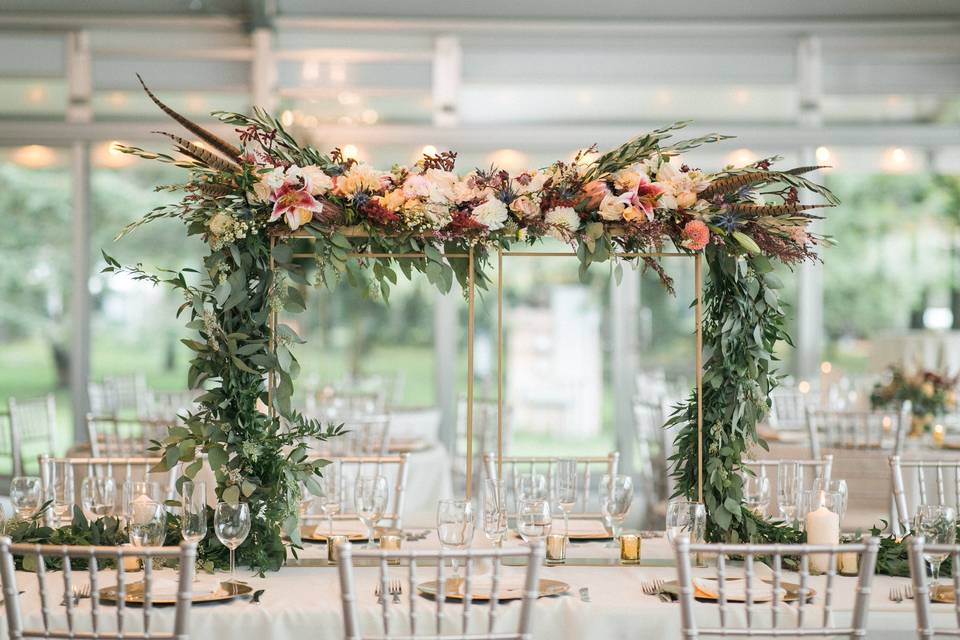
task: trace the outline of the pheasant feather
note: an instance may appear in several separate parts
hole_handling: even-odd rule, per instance
[[[226,185],[211,183],[204,183],[199,186],[199,189],[202,194],[212,197],[223,197],[229,195],[234,192],[234,189]]]
[[[170,138],[177,144],[178,148],[177,150],[212,168],[226,172],[238,172],[242,170],[240,166],[213,153],[177,135],[161,131],[153,131],[156,133]]]
[[[736,174],[715,180],[709,187],[699,194],[700,198],[709,200],[718,195],[723,195],[750,186],[765,183],[784,181],[784,174],[791,176],[796,176],[827,167],[819,166],[804,166],[780,172],[762,171],[750,171]]]
[[[209,144],[213,148],[233,161],[238,161],[241,155],[241,150],[176,112],[161,101],[154,94],[146,85],[138,73],[137,77],[146,93],[155,104],[170,117],[179,123],[185,128],[190,131]]]
[[[798,214],[808,210],[833,206],[828,204],[778,204],[760,205],[749,203],[734,203],[727,206],[732,213],[752,215],[755,216],[781,216],[793,214]]]

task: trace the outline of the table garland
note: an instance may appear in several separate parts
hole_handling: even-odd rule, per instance
[[[626,260],[615,253],[704,252],[708,270],[704,292],[703,487],[711,539],[778,538],[789,529],[757,518],[742,508],[741,460],[758,439],[756,424],[767,414],[770,390],[776,385],[774,343],[787,337],[774,262],[791,266],[816,258],[816,248],[826,240],[807,229],[816,209],[838,203],[826,188],[802,176],[820,167],[773,170],[774,158],[710,173],[686,165],[680,156],[685,151],[728,138],[717,133],[678,142],[671,138],[686,123],[677,123],[637,137],[603,154],[593,147],[543,169],[510,173],[496,167],[455,174],[455,152],[426,155],[413,166],[382,171],[344,156],[338,148],[327,154],[297,142],[278,120],[255,106],[251,115],[218,112],[213,115],[237,130],[239,147],[171,110],[143,85],[156,105],[190,132],[191,139],[169,133],[178,157],[122,145],[121,151],[187,169],[185,183],[161,188],[186,192],[180,203],[154,209],[120,235],[159,218],[176,218],[209,244],[203,270],[145,272],[140,265],[125,267],[105,253],[106,271],[124,271],[136,278],[170,285],[185,296],[181,309],[197,338],[182,341],[193,353],[187,380],[190,388],[205,388],[198,405],[157,447],[162,453],[164,470],[185,462],[184,478],[193,478],[203,465],[197,454],[205,453],[217,478],[217,496],[226,501],[246,500],[255,514],[252,535],[239,549],[239,559],[260,571],[279,568],[286,555],[282,534],[298,547],[297,509],[302,481],[313,492],[323,463],[312,459],[304,442],[336,436],[339,430],[302,417],[290,406],[299,365],[290,347],[303,341],[289,325],[276,326],[277,347],[271,350],[269,319],[273,310],[304,311],[303,288],[311,284],[330,285],[342,279],[385,301],[400,272],[409,279],[416,270],[445,293],[456,281],[467,286],[469,260],[444,255],[472,253],[476,285],[486,287],[490,258],[498,248],[536,244],[550,236],[575,247],[582,275],[594,263],[608,263],[615,277],[621,275],[624,262],[654,270],[669,290],[673,283],[655,257]],[[680,429],[671,468],[678,481],[677,495],[697,499],[697,399],[693,394],[670,419]],[[309,234],[316,265],[311,283],[305,263],[293,257],[306,242],[293,234]],[[801,204],[800,190],[822,197],[823,204]],[[270,395],[265,381],[272,373],[278,385]],[[257,409],[269,401],[276,415]],[[413,252],[423,258],[394,257]]]

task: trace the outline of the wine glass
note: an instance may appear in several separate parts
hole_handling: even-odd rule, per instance
[[[671,500],[668,504],[666,518],[666,534],[668,542],[672,545],[677,537],[685,535],[689,537],[691,542],[701,542],[704,538],[706,523],[706,510],[702,503],[685,500]]]
[[[548,496],[546,478],[543,474],[533,472],[526,474],[520,474],[515,477],[515,494],[518,506],[520,501],[527,500],[547,500]]]
[[[47,469],[49,482],[47,499],[51,500],[57,526],[69,521],[71,517],[72,508],[75,502],[75,490],[73,470],[73,466],[66,461],[48,460]]]
[[[599,490],[599,495],[602,515],[609,523],[613,538],[609,546],[616,546],[624,520],[631,506],[633,497],[633,487],[632,480],[629,476],[621,475],[604,475],[601,479]]]
[[[488,540],[497,546],[501,546],[507,529],[508,513],[507,515],[505,487],[502,481],[488,479],[484,482],[482,498],[482,507],[483,529]]]
[[[134,547],[162,546],[165,540],[166,526],[166,510],[163,504],[150,499],[145,496],[141,496],[133,502],[131,515],[129,523],[129,536],[130,542]]]
[[[552,528],[552,515],[549,502],[545,500],[529,499],[520,501],[517,516],[517,531],[528,544],[532,541],[542,541],[550,532]]]
[[[801,467],[795,462],[779,462],[777,469],[777,504],[780,515],[787,524],[793,525],[797,522],[798,499],[801,486]]]
[[[206,521],[206,484],[202,481],[184,481],[182,485],[181,516],[181,531],[183,539],[188,542],[199,543],[206,535],[207,530]]]
[[[84,509],[95,517],[112,516],[116,508],[117,498],[117,490],[115,481],[111,478],[100,478],[89,476],[83,479],[81,483],[81,502]]]
[[[386,509],[388,494],[387,478],[377,475],[375,476],[362,476],[357,478],[354,488],[354,494],[355,510],[359,519],[364,523],[368,530],[367,549],[374,549],[374,528]]]
[[[248,503],[240,503],[232,504],[225,502],[219,502],[216,508],[214,516],[214,527],[217,537],[223,545],[229,549],[230,571],[230,582],[235,581],[236,574],[235,549],[242,544],[249,534],[251,526],[251,515]]]
[[[835,494],[839,495],[839,501],[835,504],[833,509],[840,517],[842,522],[847,508],[848,500],[848,489],[846,481],[842,479],[826,482],[822,479],[818,479],[813,486],[816,491],[822,491],[828,494]]]
[[[341,460],[334,460],[322,470],[322,477],[319,483],[322,492],[314,499],[319,503],[322,513],[328,518],[328,535],[333,536],[333,518],[340,512],[342,499],[341,468]]]
[[[923,536],[927,544],[944,545],[951,545],[955,543],[956,535],[956,510],[951,507],[936,505],[922,505],[917,508],[915,523],[915,534]],[[924,560],[930,565],[932,574],[931,595],[939,580],[940,568],[942,563],[947,557],[949,553],[928,553],[924,548]]]
[[[18,476],[11,479],[10,498],[16,517],[25,520],[33,516],[41,505],[42,493],[42,483],[40,477],[30,476]]]
[[[461,549],[469,547],[474,535],[474,512],[472,502],[466,500],[447,499],[438,501],[437,514],[437,527],[438,535],[441,545],[446,548]],[[455,578],[459,577],[457,559],[452,560]]]
[[[559,506],[564,518],[564,534],[569,535],[569,512],[576,506],[577,496],[577,464],[575,459],[561,459],[556,462],[553,475],[554,487],[554,498]]]
[[[748,509],[759,515],[764,516],[766,513],[770,498],[770,486],[769,479],[764,475],[757,476],[748,474],[744,474],[742,488],[743,498],[744,502]]]

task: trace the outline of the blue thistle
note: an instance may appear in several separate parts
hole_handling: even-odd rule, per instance
[[[352,201],[356,208],[360,208],[370,200],[370,196],[368,193],[360,191],[352,195]]]
[[[740,225],[740,221],[736,213],[728,210],[719,214],[713,218],[713,223],[727,233],[732,233]]]

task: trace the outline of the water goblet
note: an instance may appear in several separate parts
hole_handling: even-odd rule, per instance
[[[947,506],[933,505],[920,505],[917,510],[915,519],[914,534],[923,536],[927,544],[946,545],[954,545],[956,538],[956,524],[957,514],[955,509]],[[948,555],[947,553],[927,553],[924,548],[924,560],[931,566],[932,580],[929,593],[933,594],[939,580],[941,565]]]
[[[482,498],[482,513],[484,534],[490,542],[501,547],[507,528],[508,513],[507,515],[505,487],[502,481],[488,479],[484,482]]]
[[[609,524],[613,538],[607,547],[618,547],[618,539],[626,516],[631,506],[633,497],[633,485],[632,480],[629,476],[621,475],[605,475],[600,479],[599,494],[601,511],[605,519]]]
[[[577,464],[575,459],[559,459],[555,465],[553,477],[553,485],[554,499],[557,503],[564,517],[564,534],[569,536],[569,512],[575,507],[577,500]]]
[[[354,487],[354,494],[355,510],[358,517],[368,529],[367,549],[374,549],[374,527],[386,510],[388,495],[388,487],[386,478],[382,476],[362,476],[357,478]]]
[[[333,536],[333,518],[341,511],[342,498],[341,465],[340,460],[334,460],[322,470],[322,477],[319,483],[321,491],[315,500],[319,503],[322,513],[328,518],[328,535]]]
[[[787,524],[794,525],[798,517],[798,500],[802,481],[801,468],[796,462],[780,462],[777,467],[777,504],[780,516]]]
[[[744,502],[748,509],[761,516],[765,516],[769,502],[770,496],[770,486],[769,479],[764,475],[757,476],[748,474],[744,474],[742,488],[743,498]]]
[[[131,545],[137,547],[162,546],[165,540],[167,512],[163,504],[152,500],[145,496],[141,496],[133,502],[129,528],[129,538]]]
[[[519,502],[517,517],[517,531],[528,545],[531,541],[542,541],[552,531],[552,515],[549,502],[545,500],[529,499]]]
[[[49,480],[47,500],[51,500],[57,527],[72,519],[72,509],[75,502],[75,490],[73,466],[66,461],[49,460],[47,466],[47,476]]]
[[[181,516],[181,533],[184,540],[188,542],[199,543],[206,535],[207,530],[206,511],[206,484],[202,481],[184,481],[182,485]]]
[[[230,581],[235,582],[236,572],[235,551],[245,540],[249,534],[251,526],[251,515],[248,503],[238,503],[232,504],[225,502],[219,502],[216,508],[214,516],[214,529],[217,537],[223,545],[229,549],[230,571]]]
[[[816,491],[822,491],[828,494],[835,494],[839,495],[839,501],[834,506],[836,511],[840,517],[842,522],[847,508],[848,500],[848,487],[846,481],[842,479],[834,480],[827,482],[822,479],[817,479],[812,488]]]
[[[515,494],[518,506],[520,501],[525,500],[548,500],[548,495],[546,477],[542,474],[534,472],[524,474],[518,474],[515,478]]]
[[[42,500],[42,482],[39,477],[31,476],[17,476],[12,479],[10,489],[10,499],[17,518],[25,520],[33,516],[40,507]]]
[[[92,514],[95,518],[113,515],[116,509],[117,499],[117,487],[113,478],[101,478],[89,476],[81,481],[81,503],[86,512]]]
[[[469,547],[472,542],[475,527],[473,506],[472,502],[466,500],[446,499],[438,501],[437,516],[437,526],[438,536],[442,546],[446,548],[461,549]],[[453,559],[454,578],[459,577],[457,560]]]
[[[689,537],[691,542],[702,542],[704,538],[706,525],[706,510],[702,503],[686,500],[671,500],[668,504],[666,518],[666,536],[671,546],[677,538],[685,535]]]

